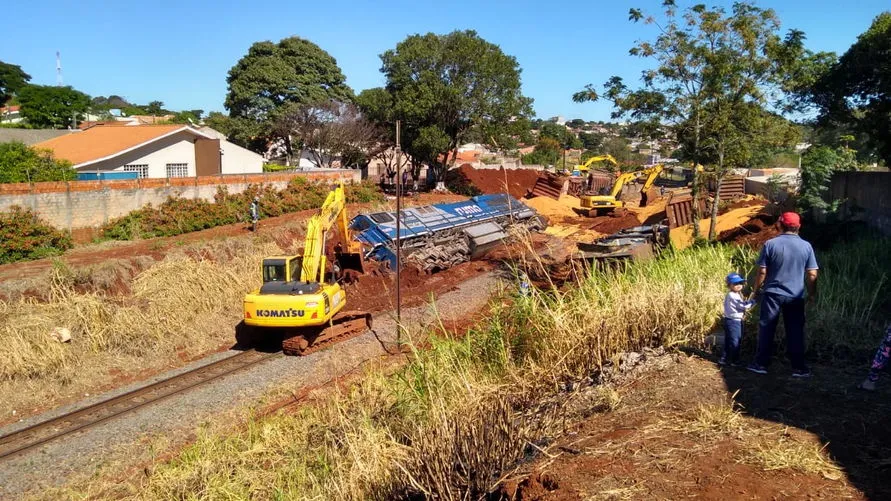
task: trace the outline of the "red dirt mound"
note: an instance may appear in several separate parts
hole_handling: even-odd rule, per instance
[[[470,185],[485,194],[504,193],[506,184],[508,193],[516,198],[522,198],[534,185],[541,172],[533,169],[514,169],[506,170],[502,168],[496,169],[475,169],[469,164],[465,164],[457,169],[457,174]]]
[[[637,217],[633,214],[625,212],[625,213],[616,212],[612,215],[604,216],[600,216],[592,219],[593,223],[591,229],[606,235],[616,233],[617,231],[637,226],[641,224]]]
[[[745,224],[732,230],[726,231],[719,234],[718,241],[726,242],[758,248],[766,241],[778,235],[779,231],[774,225],[776,217],[763,213],[759,213]]]

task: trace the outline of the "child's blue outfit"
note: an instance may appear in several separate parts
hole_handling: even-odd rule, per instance
[[[745,300],[740,293],[731,291],[725,296],[724,303],[724,316],[723,321],[725,334],[724,341],[724,353],[719,363],[737,364],[739,360],[739,350],[740,342],[743,332],[743,318],[746,311],[755,305],[754,300]]]

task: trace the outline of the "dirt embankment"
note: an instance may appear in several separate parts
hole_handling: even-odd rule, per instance
[[[470,194],[476,192],[486,194],[502,193],[506,192],[516,198],[521,198],[533,187],[541,171],[530,169],[475,169],[469,164],[465,164],[449,172],[449,184],[456,187],[460,191]]]

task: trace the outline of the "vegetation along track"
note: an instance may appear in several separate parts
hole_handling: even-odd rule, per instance
[[[0,437],[0,460],[62,437],[98,424],[114,417],[125,414],[168,397],[179,394],[200,385],[250,367],[276,356],[281,356],[281,353],[266,353],[253,350],[248,350],[197,368],[167,379],[88,406],[64,415],[50,419]]]

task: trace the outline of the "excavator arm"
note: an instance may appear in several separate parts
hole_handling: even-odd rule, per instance
[[[576,170],[583,172],[588,171],[593,163],[600,161],[606,161],[610,163],[614,166],[619,165],[615,158],[608,154],[604,155],[595,156],[590,158],[582,164],[576,166]]]
[[[328,194],[319,212],[311,218],[307,226],[302,264],[301,281],[308,282],[323,282],[326,267],[325,244],[327,232],[337,223],[348,246],[348,251],[353,251],[355,244],[352,240],[348,225],[344,187],[341,180]]]
[[[647,175],[645,182],[641,190],[643,193],[650,189],[661,172],[663,171],[664,167],[661,163],[644,170],[640,173]]]
[[[627,173],[621,174],[617,177],[615,182],[609,194],[610,197],[616,198],[622,190],[623,186],[634,181],[636,179],[638,172],[633,172],[631,173]]]

